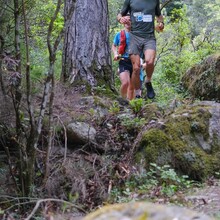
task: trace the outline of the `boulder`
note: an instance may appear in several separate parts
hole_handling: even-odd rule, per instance
[[[184,105],[178,108],[171,114],[166,117],[163,122],[163,126],[158,126],[158,122],[156,122],[150,126],[146,126],[142,134],[141,139],[137,147],[135,158],[137,165],[147,170],[149,169],[151,163],[157,164],[158,166],[169,165],[181,174],[188,175],[190,178],[200,180],[213,175],[220,169],[219,158],[220,160],[220,104],[215,102],[205,101],[190,105]]]
[[[212,218],[202,213],[197,213],[191,210],[184,208],[176,206],[172,206],[162,205],[145,202],[133,202],[129,203],[109,205],[108,205],[94,212],[87,215],[83,220],[195,220],[193,219],[202,220],[211,220]]]
[[[182,83],[185,88],[196,98],[199,98],[203,100],[218,101],[219,103],[220,99],[220,54],[216,54],[208,57],[201,63],[194,66],[188,70],[182,78]]]
[[[67,138],[69,143],[74,144],[84,144],[88,143],[92,141],[95,141],[96,132],[95,128],[84,122],[73,122],[69,124],[66,129],[67,131]]]

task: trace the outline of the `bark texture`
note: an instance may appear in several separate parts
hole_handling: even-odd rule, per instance
[[[111,65],[111,57],[109,41],[109,31],[108,8],[107,0],[83,0],[85,1],[77,0],[66,0],[65,5],[65,33],[64,44],[63,59],[62,78],[64,81],[69,80],[73,83],[78,83],[81,81],[87,81],[89,85],[94,86],[106,84],[110,86],[113,80]]]

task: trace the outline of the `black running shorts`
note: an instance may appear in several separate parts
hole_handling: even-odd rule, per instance
[[[124,58],[120,60],[119,63],[119,74],[123,72],[127,72],[126,71],[130,73],[131,76],[133,70],[131,60],[129,59]]]

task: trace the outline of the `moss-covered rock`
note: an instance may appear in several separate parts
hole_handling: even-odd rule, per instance
[[[203,63],[198,64],[188,70],[184,76],[182,78],[182,82],[184,87],[188,89],[189,91],[194,97],[203,99],[204,100],[211,100],[220,101],[220,54],[218,53],[219,54],[212,55],[206,58],[203,62]]]
[[[178,171],[183,174],[189,175],[192,179],[201,179],[214,174],[220,167],[219,161],[220,147],[220,134],[218,130],[220,130],[220,124],[218,125],[215,121],[220,121],[220,114],[217,118],[217,114],[220,113],[220,104],[211,102],[201,102],[201,103],[189,106],[184,106],[178,109],[172,114],[167,117],[162,128],[160,127],[150,128],[144,132],[135,156],[137,163],[142,163],[147,170],[152,162],[161,166],[166,164],[170,165]]]
[[[144,106],[141,112],[142,116],[148,121],[158,119],[158,115],[159,117],[161,113],[160,114],[160,109],[159,109],[157,104],[155,103],[150,103],[152,104],[148,104]]]
[[[106,206],[86,216],[83,220],[169,220],[173,219],[184,220],[191,220],[195,219],[202,220],[209,220],[213,219],[201,213],[197,213],[191,210],[184,208],[176,206],[168,206],[150,203],[144,202],[133,202],[131,203],[118,204],[110,205]]]

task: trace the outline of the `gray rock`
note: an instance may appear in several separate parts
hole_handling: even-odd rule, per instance
[[[85,144],[89,142],[95,141],[96,132],[95,128],[84,122],[71,122],[67,127],[67,134],[68,142],[74,144]]]
[[[184,75],[182,79],[182,83],[183,85],[194,97],[199,98],[205,100],[209,100],[220,101],[220,54],[215,54],[206,58],[203,62],[196,65],[190,68]]]
[[[132,203],[119,204],[109,205],[98,210],[86,216],[83,220],[139,220],[137,219],[144,220],[198,220],[211,220],[212,218],[202,213],[198,213],[188,209],[176,206],[172,206],[162,205],[144,202],[130,202]]]
[[[187,105],[176,108],[172,114],[167,116],[164,120],[164,127],[154,126],[149,126],[152,122],[148,122],[148,126],[143,128],[143,133],[139,140],[141,141],[136,145],[138,149],[135,156],[136,162],[138,164],[143,164],[145,169],[148,169],[150,163],[155,163],[160,166],[169,164],[177,171],[186,175],[193,179],[201,179],[209,177],[211,175],[215,175],[215,170],[219,170],[220,166],[218,162],[220,155],[220,103],[209,101],[196,102],[192,105]],[[142,159],[145,163],[140,163]]]

